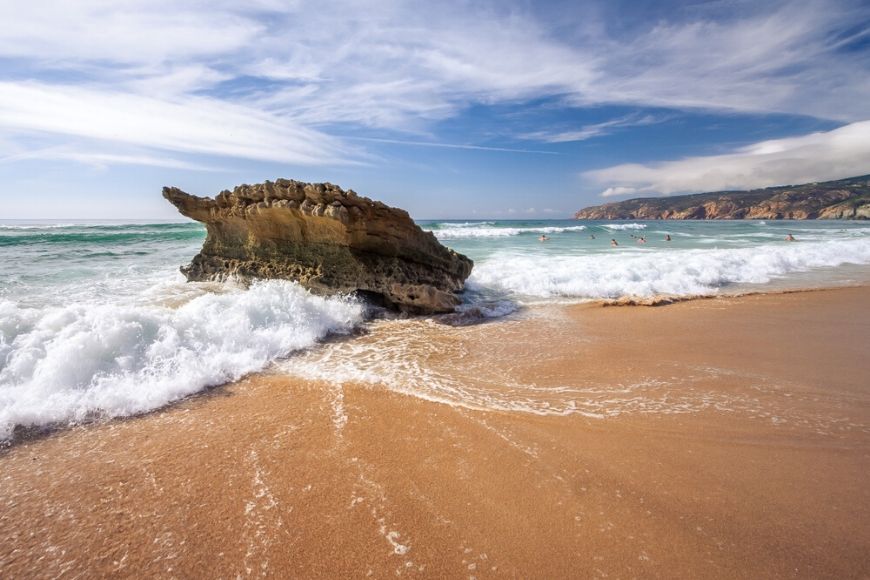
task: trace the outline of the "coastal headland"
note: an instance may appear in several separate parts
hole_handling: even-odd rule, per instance
[[[638,219],[642,220],[707,219],[727,220],[744,219],[770,220],[839,219],[870,219],[870,174],[835,181],[771,187],[747,191],[723,191],[663,197],[645,197],[584,208],[575,214],[575,219]]]
[[[300,368],[361,369],[387,340],[431,346],[405,362],[427,377],[419,386],[403,379],[402,368],[380,382],[350,372],[340,383],[293,371],[295,361],[143,416],[83,426],[16,443],[0,454],[0,570],[9,578],[98,576],[139,577],[509,577],[858,578],[870,575],[870,486],[870,396],[866,347],[870,342],[870,287],[686,301],[662,307],[579,305],[538,307],[496,323],[456,328],[425,319],[375,323],[368,334],[315,348],[297,361]]]

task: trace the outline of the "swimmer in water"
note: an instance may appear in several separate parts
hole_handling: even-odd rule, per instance
[[[611,239],[611,246],[616,247],[619,245],[617,241],[615,239]]]
[[[542,242],[549,240],[549,237],[545,235],[542,234],[538,239]]]
[[[590,234],[590,239],[594,239],[592,240],[596,239],[595,235],[594,234]]]
[[[671,241],[672,239],[670,235],[671,234],[666,234],[665,241]]]
[[[796,241],[796,240],[792,234],[790,232],[786,237],[786,241],[790,241],[791,242]]]
[[[641,237],[643,236],[637,238],[637,242],[640,243],[645,244],[646,242],[645,237]]]

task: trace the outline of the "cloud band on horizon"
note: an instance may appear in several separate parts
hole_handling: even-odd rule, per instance
[[[739,149],[729,154],[690,157],[674,161],[650,164],[622,164],[582,173],[584,177],[606,188],[600,195],[606,197],[646,194],[668,195],[686,193],[750,189],[837,179],[870,173],[870,121],[861,121],[826,132],[818,132],[798,137],[763,141]]]

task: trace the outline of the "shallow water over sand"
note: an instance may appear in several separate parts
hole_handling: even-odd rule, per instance
[[[358,342],[360,381],[311,380],[279,373],[258,374],[146,416],[60,431],[49,437],[26,440],[0,454],[0,569],[10,576],[61,575],[304,577],[524,577],[838,578],[866,576],[870,522],[866,474],[870,468],[870,401],[867,389],[867,288],[682,302],[665,308],[605,308],[594,305],[563,306],[489,325],[454,328],[423,321],[384,323],[359,339],[328,343],[296,357],[342,368],[345,344]],[[532,411],[566,404],[567,397],[593,406],[601,417],[587,413],[547,414]],[[394,383],[368,381],[362,371],[385,374],[400,362],[398,378],[411,381],[409,390],[397,390]],[[408,359],[393,360],[389,351],[407,341],[413,349]],[[464,361],[466,391],[448,391]],[[413,381],[418,368],[435,382]],[[506,399],[526,406],[504,410]],[[427,389],[437,389],[438,400],[425,396]]]

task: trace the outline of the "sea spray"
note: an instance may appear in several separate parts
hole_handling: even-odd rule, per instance
[[[0,439],[8,438],[16,425],[37,426],[80,421],[95,415],[110,417],[128,415],[151,410],[210,386],[222,384],[266,367],[269,363],[294,351],[310,347],[330,333],[346,333],[362,320],[362,306],[354,300],[339,297],[327,298],[312,295],[294,283],[285,281],[262,281],[245,289],[231,289],[223,293],[205,293],[175,308],[155,305],[80,303],[37,309],[20,307],[10,301],[0,301]]]

